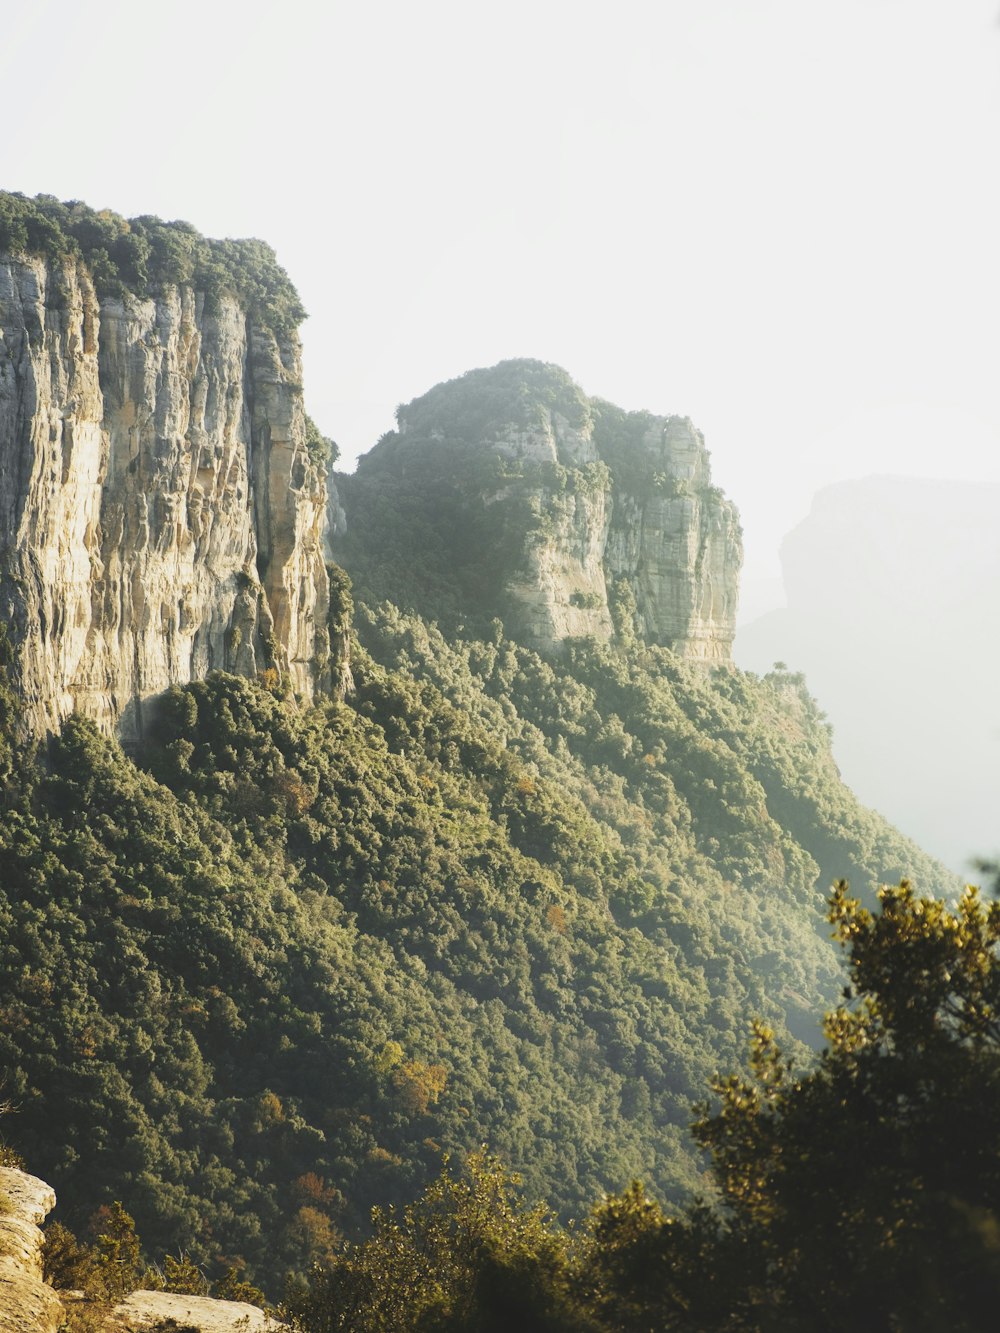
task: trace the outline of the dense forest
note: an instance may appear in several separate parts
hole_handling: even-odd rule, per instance
[[[447,642],[432,626],[387,606],[357,609],[353,695],[304,710],[269,684],[218,675],[168,695],[155,734],[133,755],[77,719],[39,755],[10,739],[17,701],[7,699],[4,780],[0,1059],[16,1111],[6,1133],[35,1169],[58,1187],[61,1219],[78,1228],[98,1206],[122,1199],[152,1250],[184,1251],[215,1268],[240,1265],[272,1291],[366,1227],[371,1205],[405,1202],[438,1173],[443,1152],[461,1159],[484,1142],[565,1218],[638,1175],[659,1198],[676,1200],[699,1182],[702,1164],[686,1133],[691,1109],[715,1070],[741,1067],[752,1016],[808,1042],[841,977],[823,925],[823,886],[837,870],[866,885],[912,873],[928,890],[949,887],[936,866],[854,801],[835,775],[826,728],[797,678],[695,671],[661,648],[581,645],[557,665],[504,638]]]
[[[734,1075],[714,1081],[715,1104],[702,1103],[692,1132],[710,1156],[709,1188],[680,1211],[664,1211],[638,1184],[598,1202],[578,1230],[562,1229],[542,1207],[529,1208],[500,1162],[475,1154],[459,1176],[446,1169],[413,1206],[376,1216],[374,1236],[347,1248],[284,1308],[300,1333],[431,1333],[496,1333],[515,1327],[547,1333],[738,1333],[845,1329],[975,1333],[995,1328],[1000,1281],[997,1093],[1000,1079],[1000,904],[985,905],[970,887],[954,908],[916,894],[908,883],[881,889],[876,911],[866,909],[841,881],[830,898],[828,918],[848,956],[849,985],[824,1022],[826,1045],[811,1070],[797,1069],[764,1025],[754,1024],[750,1077]]]

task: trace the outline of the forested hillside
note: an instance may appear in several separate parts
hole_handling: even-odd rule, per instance
[[[39,753],[14,743],[17,700],[4,696],[0,1061],[15,1111],[6,1134],[60,1194],[60,1218],[79,1228],[98,1205],[122,1198],[152,1251],[182,1250],[211,1265],[239,1262],[271,1288],[365,1226],[371,1204],[410,1198],[439,1170],[442,1151],[463,1156],[484,1142],[564,1214],[582,1214],[598,1194],[639,1174],[659,1197],[675,1198],[699,1179],[700,1165],[685,1128],[713,1070],[740,1065],[754,1014],[805,1039],[840,981],[822,913],[829,878],[845,873],[860,887],[910,874],[928,892],[950,887],[937,866],[855,802],[836,777],[825,727],[798,678],[702,671],[641,642],[580,643],[550,662],[493,628],[489,637],[445,639],[433,625],[386,605],[355,609],[354,694],[307,710],[283,696],[281,683],[216,675],[167,696],[154,734],[131,754],[78,719]]]

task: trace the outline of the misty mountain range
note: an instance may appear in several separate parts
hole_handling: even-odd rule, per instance
[[[845,780],[866,801],[961,874],[976,876],[971,862],[998,852],[995,824],[999,793],[1000,707],[994,686],[999,637],[996,590],[1000,583],[1000,532],[996,524],[1000,485],[884,476],[835,484],[818,493],[809,516],[787,535],[780,550],[788,607],[771,611],[739,629],[733,651],[740,667],[763,673],[777,660],[805,673],[810,690],[828,714],[834,730],[834,753]]]

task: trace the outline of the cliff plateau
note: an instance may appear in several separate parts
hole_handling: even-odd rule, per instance
[[[307,449],[299,343],[294,330],[274,328],[248,314],[241,299],[225,289],[209,297],[190,282],[162,283],[151,293],[99,294],[89,267],[78,255],[0,254],[0,620],[7,622],[14,642],[25,726],[37,733],[56,728],[74,709],[131,738],[142,735],[144,700],[219,668],[250,676],[276,667],[302,695],[311,696],[326,667],[328,586],[322,546],[326,494],[322,473]]]
[[[742,551],[736,508],[712,485],[704,439],[688,419],[628,411],[586,396],[562,369],[536,361],[519,360],[467,373],[397,410],[398,427],[361,460],[356,477],[336,477],[335,554],[357,580],[376,593],[442,618],[467,616],[470,605],[507,620],[520,636],[545,653],[559,652],[568,639],[586,637],[604,641],[628,634],[669,647],[680,657],[711,664],[730,661]]]

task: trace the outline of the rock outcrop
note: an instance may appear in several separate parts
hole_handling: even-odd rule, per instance
[[[983,874],[973,861],[997,855],[996,811],[1000,800],[997,739],[1000,734],[1000,708],[994,670],[1000,649],[1000,626],[995,614],[1000,577],[1000,484],[894,476],[876,476],[833,484],[816,493],[809,515],[787,535],[780,550],[788,604],[740,628],[735,648],[740,667],[766,673],[777,660],[803,672],[833,726],[833,751],[844,778],[859,796],[963,876]]]
[[[43,1234],[39,1227],[55,1206],[55,1194],[47,1183],[18,1169],[0,1167],[0,1330],[4,1333],[55,1333],[64,1325],[69,1306],[83,1308],[90,1316],[88,1327],[102,1326],[106,1333],[132,1333],[169,1327],[197,1330],[201,1333],[279,1333],[285,1326],[252,1304],[154,1291],[135,1291],[111,1310],[106,1304],[91,1305],[79,1292],[59,1294],[43,1280],[42,1252]]]
[[[42,1280],[42,1235],[38,1227],[55,1205],[55,1194],[45,1182],[16,1169],[0,1167],[0,1328],[5,1333],[56,1333],[63,1320],[63,1306],[55,1292]]]
[[[436,388],[398,411],[398,427],[360,462],[357,477],[338,477],[338,507],[330,522],[334,556],[378,594],[406,602],[415,552],[425,566],[420,585],[435,589],[439,603],[417,607],[441,617],[453,606],[501,615],[519,634],[546,652],[558,652],[567,639],[584,636],[605,640],[630,631],[692,660],[715,664],[730,661],[743,547],[736,508],[712,485],[704,438],[686,418],[627,412],[586,396],[560,368],[533,361],[514,361],[468,374]]]
[[[38,734],[56,726],[74,709],[131,738],[142,734],[144,703],[173,683],[184,683],[217,667],[249,675],[271,668],[287,674],[294,689],[308,697],[321,681],[328,662],[327,579],[324,560],[325,478],[307,450],[298,338],[250,317],[236,298],[223,292],[210,301],[191,285],[165,284],[155,297],[97,296],[90,273],[79,258],[0,257],[0,614],[14,641],[25,725]]]
[[[107,1321],[106,1333],[151,1333],[155,1330],[190,1330],[194,1333],[279,1333],[288,1326],[269,1317],[257,1307],[244,1302],[233,1302],[204,1297],[138,1290],[115,1307]]]

